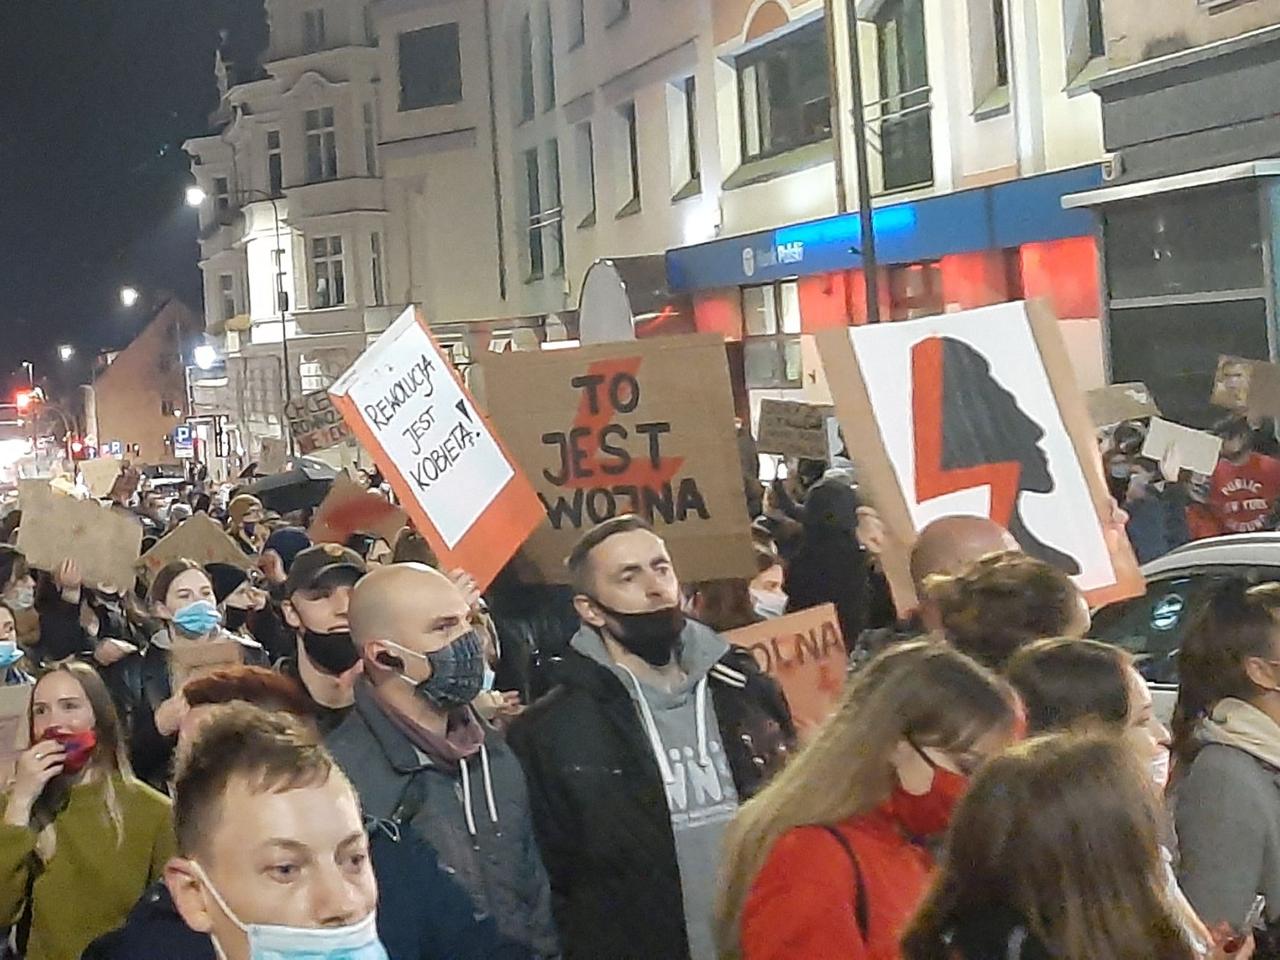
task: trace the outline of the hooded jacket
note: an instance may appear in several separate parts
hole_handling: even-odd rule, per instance
[[[603,645],[593,628],[583,626],[553,670],[557,686],[513,723],[508,736],[526,771],[535,823],[555,898],[556,917],[568,959],[579,960],[683,960],[689,953],[680,869],[653,724],[643,716],[634,694],[615,671],[588,653]],[[752,797],[778,768],[795,742],[794,726],[782,692],[745,651],[731,649],[704,666],[705,691],[740,802]],[[713,645],[723,651],[723,642],[704,626],[690,621],[682,632],[681,647]]]
[[[422,754],[379,705],[369,682],[362,679],[355,688],[355,707],[342,724],[325,738],[325,744],[357,791],[366,818],[412,828],[434,848],[444,869],[454,874],[476,904],[476,912],[494,917],[503,936],[530,946],[537,957],[553,957],[559,954],[547,878],[533,832],[525,779],[516,758],[498,733],[486,725],[481,749],[451,769]],[[430,908],[425,897],[421,909]]]
[[[1242,700],[1228,698],[1220,701],[1199,727],[1200,748],[1176,790],[1175,818],[1181,856],[1177,873],[1181,887],[1202,920],[1211,928],[1224,921],[1237,928],[1247,915],[1257,894],[1266,897],[1268,935],[1280,928],[1280,726],[1259,709]],[[1280,951],[1267,947],[1260,935],[1256,958],[1280,957]]]

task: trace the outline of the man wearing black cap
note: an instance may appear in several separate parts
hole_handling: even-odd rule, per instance
[[[316,705],[318,722],[323,733],[334,729],[349,712],[354,702],[354,683],[360,672],[360,661],[348,627],[348,607],[352,588],[365,572],[365,563],[357,553],[338,544],[324,543],[302,550],[294,559],[284,586],[282,612],[286,622],[296,633],[296,653],[279,662],[277,669],[299,679]]]

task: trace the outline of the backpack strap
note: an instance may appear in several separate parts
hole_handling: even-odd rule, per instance
[[[868,944],[869,922],[869,910],[863,873],[858,859],[850,843],[843,833],[831,826],[823,825],[823,829],[831,835],[842,848],[850,861],[854,876],[856,892],[856,898],[854,906],[855,919],[864,945]]]

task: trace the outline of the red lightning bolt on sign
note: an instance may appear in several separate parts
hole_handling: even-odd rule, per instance
[[[607,399],[607,386],[619,373],[635,377],[643,361],[638,356],[593,362],[587,369],[587,376],[602,377],[596,411],[592,411],[588,392],[584,391],[574,423],[574,430],[582,432],[581,448],[588,453],[580,475],[569,477],[564,486],[571,488],[589,488],[599,486],[602,480],[615,484],[658,489],[671,480],[683,464],[684,457],[660,457],[656,463],[651,456],[648,437],[632,433],[628,437],[627,449],[633,454],[630,464],[623,473],[612,473],[602,468],[606,465],[616,471],[616,456],[606,452],[609,461],[603,465],[597,460],[603,430],[611,424],[614,411]],[[644,443],[643,451],[637,446],[636,439]],[[610,438],[616,445],[621,435]]]
[[[985,486],[990,489],[990,518],[1006,528],[1012,517],[1017,498],[1021,467],[1015,460],[948,470],[942,464],[944,395],[943,340],[934,336],[917,344],[912,351],[913,416],[915,437],[915,481],[917,502],[921,503],[951,493]]]

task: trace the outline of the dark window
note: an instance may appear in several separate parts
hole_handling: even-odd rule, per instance
[[[400,87],[399,110],[404,111],[459,103],[463,97],[458,23],[448,23],[399,34],[398,41],[399,75]]]
[[[890,0],[880,8],[875,20],[879,85],[882,99],[866,109],[867,122],[879,136],[884,190],[890,191],[932,183],[933,177],[931,142],[931,113],[924,26],[923,0]],[[856,0],[850,0],[850,11],[854,10]]]
[[[230,209],[230,198],[229,179],[225,177],[218,177],[214,179],[215,209],[220,212]]]
[[[579,227],[595,224],[597,208],[597,195],[594,155],[594,142],[592,125],[589,121],[579,124],[577,142],[577,168],[579,181],[586,185],[587,193],[586,202],[587,212],[579,223]]]
[[[737,58],[736,67],[738,77],[743,160],[780,153],[803,145],[828,139],[831,135],[829,83],[824,21],[820,20],[785,35]]]
[[[522,19],[519,38],[520,80],[520,118],[522,122],[532,119],[536,111],[535,100],[532,25],[527,12]]]
[[[585,43],[585,0],[569,0],[570,49],[573,49]]]
[[[1102,0],[1086,0],[1087,14],[1090,58],[1104,57],[1106,52],[1106,42],[1105,29],[1102,8]]]
[[[995,61],[996,87],[1006,87],[1009,82],[1009,74],[1008,51],[1006,37],[1006,25],[1005,0],[991,0],[993,21]]]
[[[628,154],[628,168],[630,193],[629,204],[638,204],[640,200],[641,190],[637,116],[635,103],[631,102],[622,107],[620,112],[624,123]]]
[[[303,48],[305,52],[315,52],[325,48],[326,40],[325,14],[323,9],[314,9],[303,12]]]
[[[341,236],[333,236],[312,239],[312,261],[313,277],[315,285],[312,308],[319,309],[341,305],[346,302],[345,291],[345,275]]]
[[[606,0],[606,26],[610,27],[625,19],[629,16],[631,8],[630,0]]]
[[[543,111],[549,111],[554,108],[556,100],[556,88],[553,27],[551,9],[549,4],[544,4],[542,8],[543,16],[543,56],[542,60],[543,78]]]
[[[548,182],[550,192],[548,207],[543,214],[544,232],[550,236],[556,259],[552,265],[552,273],[562,273],[564,267],[563,216],[560,159],[557,139],[551,139],[546,142],[547,164],[549,173]]]
[[[278,130],[267,131],[267,149],[269,191],[273,197],[282,194],[283,184],[282,151],[280,134]]]
[[[802,377],[800,338],[801,327],[797,281],[791,280],[774,284],[741,288],[745,335],[743,346],[747,388],[752,389],[781,388],[800,386]]]
[[[305,115],[308,179],[310,183],[335,179],[337,175],[337,154],[334,110],[330,106],[306,111]]]
[[[700,163],[697,130],[697,105],[696,80],[694,76],[689,76],[684,80],[683,85],[686,131],[688,158],[688,164],[689,182],[700,180]]]
[[[363,10],[363,26],[366,45],[372,46],[376,46],[378,41],[376,26],[373,15],[372,2],[367,2]]]
[[[527,237],[528,241],[529,264],[528,275],[529,279],[541,279],[545,270],[541,224],[542,215],[539,160],[537,148],[524,151],[526,179],[528,223]]]

